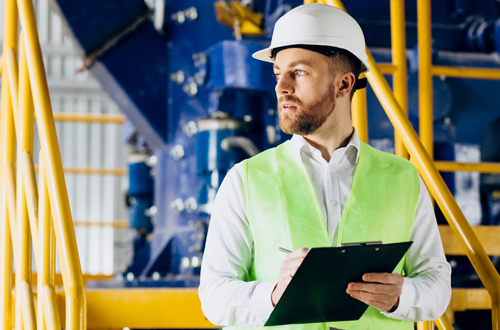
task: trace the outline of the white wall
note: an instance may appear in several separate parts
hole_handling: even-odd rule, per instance
[[[87,71],[77,74],[76,70],[82,66],[83,62],[79,51],[50,0],[34,0],[37,16],[39,33],[52,103],[53,112],[104,114],[120,114],[119,110],[115,103],[104,93],[100,85]],[[122,126],[118,124],[106,124],[79,122],[56,122],[56,126],[63,165],[65,167],[124,168],[126,164],[126,148],[122,141]],[[128,219],[124,203],[124,193],[121,189],[123,178],[119,176],[103,175],[66,174],[65,178],[74,222],[109,222]],[[76,226],[75,231],[83,273],[98,274],[110,274],[114,271],[123,269],[126,258],[124,254],[127,243],[126,238],[130,236],[127,229],[114,229],[110,226]],[[35,138],[34,161],[38,164],[39,140]],[[0,17],[3,17],[4,0],[0,0]],[[3,31],[3,18],[2,20],[0,31]]]

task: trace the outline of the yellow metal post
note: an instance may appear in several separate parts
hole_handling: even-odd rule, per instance
[[[8,79],[3,79],[1,89],[1,104],[0,119],[1,123],[0,140],[0,172],[0,237],[0,307],[1,313],[0,327],[3,329],[10,329],[14,326],[12,318],[12,267],[13,265],[11,231],[6,201],[7,193],[6,174],[7,164],[13,165],[15,161],[15,133],[13,129],[12,104],[10,97]],[[4,15],[4,23],[3,54],[6,54],[9,48],[17,49],[18,17],[16,2],[13,0],[5,0]],[[7,73],[6,62],[4,57],[1,64],[3,66],[2,71]]]
[[[454,329],[446,314],[443,314],[439,319],[434,322],[436,326],[437,326],[439,330],[452,330]]]
[[[406,43],[405,20],[405,5],[404,0],[390,0],[391,16],[391,28],[392,50],[392,62],[396,67],[397,69],[393,76],[393,90],[395,97],[399,104],[405,116],[408,115],[407,67],[406,60]],[[408,159],[408,153],[398,133],[395,130],[395,154]]]
[[[368,131],[367,108],[367,101],[366,88],[356,91],[353,97],[352,110],[352,122],[358,133],[360,140],[368,144]],[[364,75],[361,77],[364,78]]]
[[[39,180],[40,184],[39,207],[39,236],[40,266],[38,269],[38,291],[40,294],[40,298],[38,301],[38,330],[52,329],[50,330],[61,329],[60,317],[57,303],[55,300],[55,239],[51,219],[49,197],[46,182],[46,174],[42,152],[40,152],[40,173]]]
[[[64,284],[66,295],[66,330],[86,329],[87,312],[85,291],[76,242],[63,171],[49,94],[41,50],[39,41],[33,4],[31,0],[18,0],[21,27],[24,33],[24,41],[26,45],[26,51],[38,127],[44,159],[46,163],[47,175],[51,180],[47,182],[52,213],[54,217],[54,224]]]
[[[19,138],[19,126],[18,122],[19,122],[18,118],[19,114],[18,105],[18,65],[16,57],[16,51],[12,48],[7,49],[6,57],[8,73],[9,85],[10,89],[12,106],[14,113],[13,118],[14,116],[14,125],[16,133],[16,137]]]
[[[441,76],[456,77],[478,79],[491,79],[500,80],[500,69],[488,68],[457,67],[437,66],[432,66],[432,74],[436,76]]]
[[[20,326],[19,314],[22,312],[23,323],[25,329],[36,329],[35,315],[33,303],[33,295],[31,291],[31,266],[32,254],[31,249],[32,245],[30,231],[30,223],[29,219],[22,173],[25,169],[22,165],[22,155],[24,151],[32,154],[33,144],[33,104],[31,98],[31,89],[29,79],[24,43],[21,42],[19,49],[19,75],[18,88],[11,88],[11,91],[19,92],[17,104],[19,113],[17,115],[18,119],[17,134],[18,139],[17,148],[17,162],[18,166],[17,181],[18,192],[17,197],[18,235],[17,241],[18,245],[18,255],[16,263],[16,287],[19,299],[16,299],[16,305],[23,308],[20,310],[16,309],[16,327]],[[35,252],[38,247],[35,245]]]
[[[434,330],[434,323],[431,321],[426,321],[422,322],[417,322],[417,330]]]
[[[419,124],[420,136],[423,145],[431,158],[433,158],[433,95],[432,72],[432,50],[431,27],[431,9],[430,0],[417,0],[418,45],[419,71]]]

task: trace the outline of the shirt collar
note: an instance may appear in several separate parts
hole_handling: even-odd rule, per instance
[[[311,146],[302,136],[298,135],[294,135],[291,139],[292,144],[297,152],[299,153],[303,150],[311,154],[317,149]],[[356,158],[355,163],[358,164],[360,145],[360,141],[359,136],[356,129],[354,127],[354,131],[346,147],[346,151],[352,148],[356,154]]]

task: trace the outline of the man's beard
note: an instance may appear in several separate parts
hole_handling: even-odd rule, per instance
[[[305,135],[310,135],[320,128],[334,110],[335,108],[335,99],[333,93],[327,93],[325,97],[311,104],[305,105],[296,97],[289,95],[284,95],[279,98],[278,106],[279,122],[282,131],[288,134]],[[296,110],[289,113],[282,113],[282,109],[279,104],[283,102],[292,102],[297,106]]]

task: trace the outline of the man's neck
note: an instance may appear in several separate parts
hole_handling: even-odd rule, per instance
[[[328,162],[329,162],[335,150],[342,148],[347,146],[354,132],[353,126],[347,127],[341,131],[335,133],[326,135],[318,134],[312,134],[307,136],[303,136],[306,141],[313,147],[317,149],[321,152],[323,158]]]

